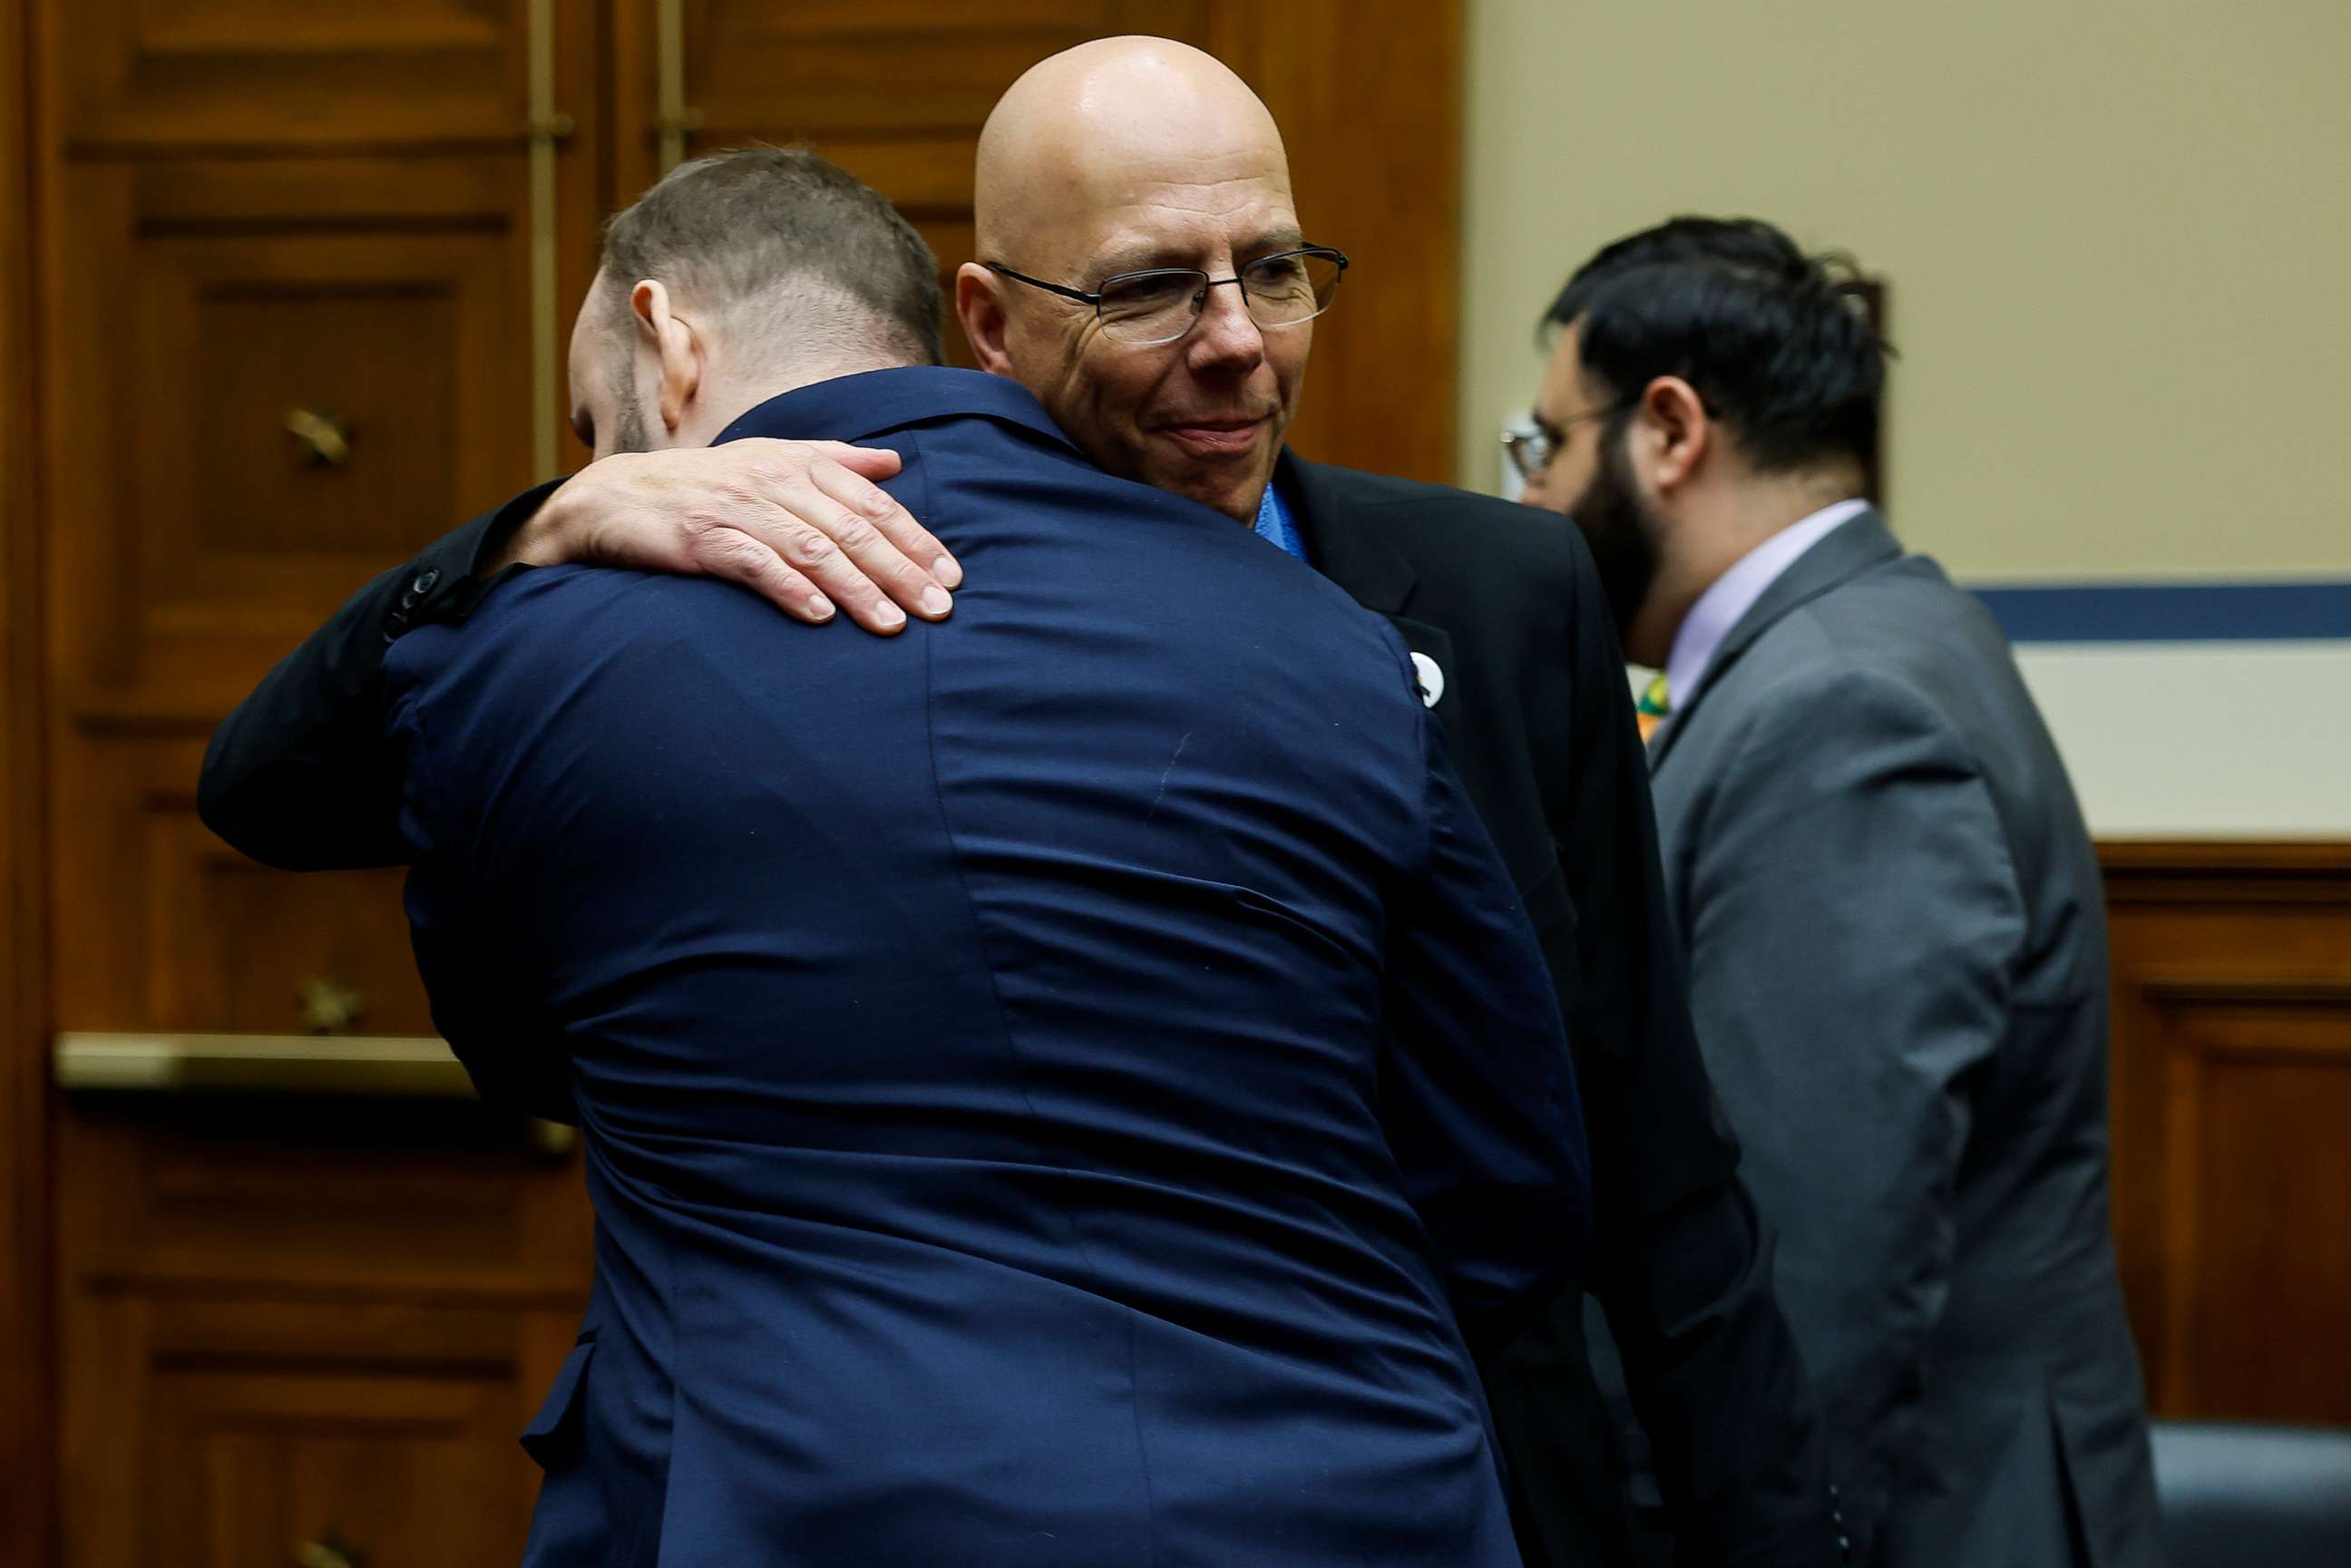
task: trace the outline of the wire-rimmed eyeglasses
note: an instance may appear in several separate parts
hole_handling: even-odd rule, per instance
[[[1301,324],[1326,311],[1350,261],[1344,254],[1330,247],[1307,246],[1265,256],[1241,267],[1234,277],[1219,279],[1196,268],[1156,268],[1115,275],[1091,292],[1045,281],[993,262],[984,264],[1003,277],[1093,307],[1106,338],[1127,346],[1155,346],[1184,338],[1203,313],[1210,289],[1229,285],[1238,287],[1250,319],[1262,329],[1277,329]]]
[[[1581,423],[1607,417],[1630,406],[1630,399],[1572,415],[1555,425],[1531,412],[1523,427],[1506,428],[1499,436],[1504,452],[1522,480],[1534,481],[1548,468],[1566,442],[1568,433]]]

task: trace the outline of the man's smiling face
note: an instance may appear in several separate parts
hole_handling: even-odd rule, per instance
[[[1080,47],[1031,70],[1002,99],[982,137],[976,199],[981,261],[1090,294],[1118,275],[1161,267],[1196,268],[1216,280],[1302,243],[1280,137],[1261,103],[1228,68],[1203,53],[1155,39],[1122,39]],[[1075,443],[1104,470],[1197,500],[1242,521],[1254,517],[1295,410],[1313,336],[1311,319],[1265,329],[1251,318],[1240,287],[1227,283],[1206,289],[1198,319],[1171,342],[1116,341],[1092,306],[970,266],[959,279],[959,308],[982,364],[1027,386]]]

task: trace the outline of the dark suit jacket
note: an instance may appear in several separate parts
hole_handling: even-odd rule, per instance
[[[1618,652],[1588,552],[1565,521],[1486,497],[1285,458],[1282,481],[1318,568],[1395,625],[1445,680],[1437,705],[1464,783],[1534,918],[1572,1029],[1593,1143],[1597,1223],[1589,1281],[1619,1338],[1681,1538],[1681,1563],[1801,1568],[1835,1561],[1838,1548],[1823,1445],[1801,1365],[1772,1296],[1769,1244],[1736,1178],[1737,1149],[1719,1118],[1691,1031],[1657,873],[1646,769]],[[464,617],[487,587],[473,564],[551,492],[549,483],[466,525],[365,588],[277,668],[214,734],[199,791],[205,821],[256,859],[294,868],[399,863],[406,853],[396,827],[399,764],[381,738],[383,649],[413,624]],[[1567,1568],[1654,1561],[1629,1535],[1624,1464],[1589,1374],[1576,1291],[1546,1312],[1546,1326],[1488,1366],[1497,1416],[1520,1488],[1530,1561]]]
[[[1587,1223],[1585,1158],[1564,1032],[1520,903],[1449,768],[1395,633],[1326,581],[1212,511],[1092,469],[1013,383],[968,372],[910,368],[824,382],[766,402],[726,433],[887,441],[906,461],[893,487],[971,570],[955,618],[890,640],[801,627],[724,584],[565,567],[502,586],[463,626],[418,630],[387,661],[418,954],[444,1032],[492,1092],[576,1101],[598,1217],[596,1294],[575,1359],[531,1437],[548,1469],[528,1561],[551,1563],[1428,1565],[1515,1568],[1511,1525],[1468,1345],[1497,1344],[1575,1269]]]
[[[1688,942],[1699,1038],[1749,1152],[1750,1181],[1781,1232],[1779,1285],[1826,1406],[1855,1533],[1870,1561],[1907,1568],[2129,1568],[2158,1560],[2142,1391],[2109,1237],[2106,1187],[2106,967],[2100,871],[2060,760],[1991,615],[1866,513],[1842,525],[1797,559],[1728,633],[1698,690],[1658,731],[1652,751],[1668,888]]]
[[[1454,763],[1521,892],[1546,952],[1577,1057],[1593,1148],[1597,1227],[1586,1287],[1604,1307],[1679,1534],[1677,1563],[1815,1564],[1837,1561],[1839,1538],[1823,1440],[1801,1361],[1773,1298],[1771,1246],[1737,1177],[1738,1148],[1719,1113],[1689,1022],[1676,941],[1659,878],[1646,772],[1621,655],[1590,557],[1573,524],[1550,514],[1447,488],[1286,459],[1280,479],[1315,565],[1394,625],[1443,675],[1436,712],[1452,736]],[[1538,1326],[1487,1369],[1497,1419],[1541,1541],[1529,1556],[1558,1566],[1648,1560],[1657,1545],[1627,1537],[1625,1460],[1590,1377],[1578,1291],[1559,1297]]]

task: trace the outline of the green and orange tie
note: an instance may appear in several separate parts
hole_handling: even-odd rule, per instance
[[[1662,673],[1653,679],[1638,698],[1636,704],[1636,719],[1641,737],[1645,745],[1650,741],[1656,729],[1671,710],[1667,678]]]

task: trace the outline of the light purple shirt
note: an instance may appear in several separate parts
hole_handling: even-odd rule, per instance
[[[1729,569],[1699,596],[1674,634],[1666,668],[1668,709],[1679,709],[1695,696],[1723,639],[1778,578],[1813,546],[1844,523],[1869,508],[1870,501],[1855,497],[1825,507],[1775,533]]]

